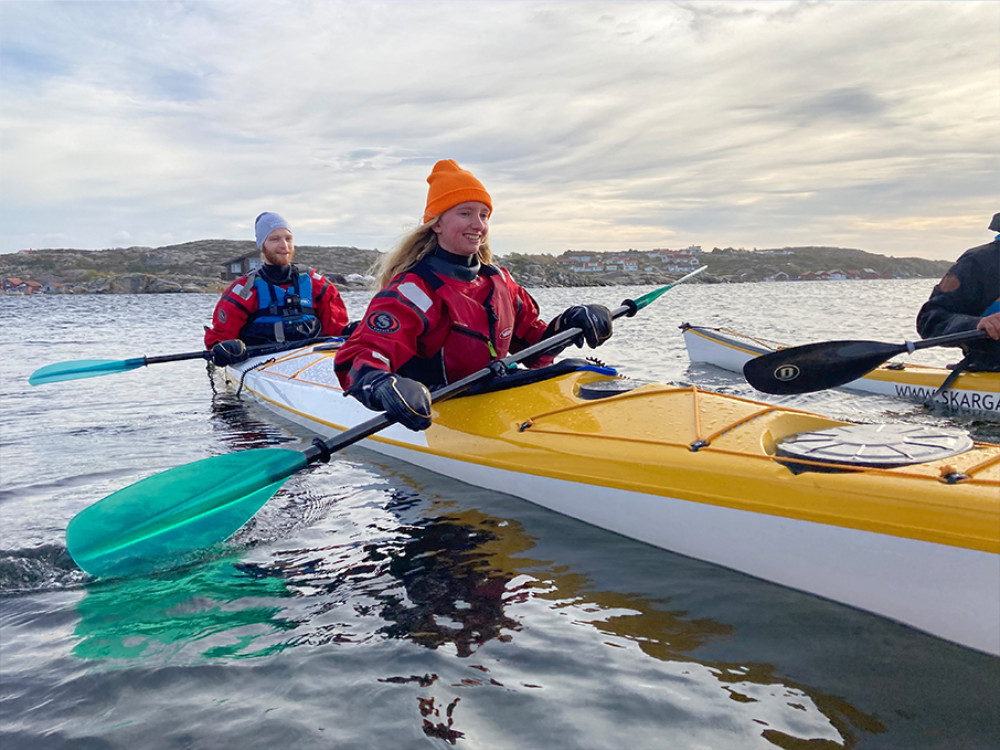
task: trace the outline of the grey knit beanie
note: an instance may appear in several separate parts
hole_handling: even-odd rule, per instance
[[[291,231],[290,227],[287,221],[277,213],[271,212],[263,212],[255,219],[255,233],[257,248],[262,250],[264,241],[271,232],[279,228],[284,228]]]

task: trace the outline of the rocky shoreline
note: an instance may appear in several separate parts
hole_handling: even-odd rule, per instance
[[[184,293],[205,293],[220,294],[228,285],[219,279],[193,276],[163,276],[140,273],[126,273],[104,275],[76,283],[62,284],[62,289],[49,291],[52,293],[75,294],[161,294]],[[337,274],[327,276],[340,291],[354,291],[368,288],[366,283],[349,280]]]
[[[6,293],[135,294],[220,293],[229,282],[222,277],[230,263],[257,254],[253,241],[204,240],[159,248],[138,247],[90,251],[67,249],[34,250],[0,255],[0,280]],[[709,267],[693,281],[697,283],[726,283],[835,278],[940,278],[950,266],[950,261],[887,257],[855,249],[814,247],[773,250],[715,249],[689,257],[686,262]],[[520,284],[530,288],[561,287],[664,285],[677,279],[696,265],[672,266],[651,254],[631,250],[621,253],[516,254],[496,257],[499,264],[508,268]],[[370,290],[372,268],[381,255],[377,250],[342,247],[300,246],[296,251],[295,262],[318,269],[342,291]],[[574,256],[588,256],[609,269],[599,272],[574,270]]]

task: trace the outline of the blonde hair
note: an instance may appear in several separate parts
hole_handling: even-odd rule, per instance
[[[397,276],[410,270],[423,258],[439,247],[438,236],[432,228],[441,217],[437,216],[420,225],[403,237],[403,238],[393,251],[381,257],[372,268],[372,275],[376,278],[377,289],[383,289]],[[492,263],[492,255],[487,234],[476,253],[481,264],[488,265]]]

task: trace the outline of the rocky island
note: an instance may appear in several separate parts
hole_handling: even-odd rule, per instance
[[[855,249],[824,247],[802,247],[773,249],[715,248],[706,252],[695,246],[677,250],[590,252],[568,250],[557,256],[545,253],[497,256],[524,287],[567,287],[664,284],[703,264],[709,268],[693,281],[697,283],[723,283],[878,278],[940,278],[951,265],[951,261],[888,257]],[[139,294],[144,293],[220,293],[232,276],[227,269],[240,259],[258,256],[253,241],[202,240],[157,248],[135,247],[98,250],[40,249],[0,255],[0,278],[5,293]],[[380,254],[378,250],[339,246],[330,247],[302,245],[296,248],[296,262],[317,268],[343,290],[369,289],[372,269]]]

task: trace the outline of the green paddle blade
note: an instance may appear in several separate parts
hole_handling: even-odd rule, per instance
[[[635,310],[641,310],[673,287],[678,285],[707,269],[707,266],[703,266],[689,273],[672,283],[642,295],[634,300]]]
[[[29,384],[34,385],[94,377],[123,372],[143,367],[146,362],[144,357],[124,360],[90,359],[69,361],[47,365],[35,370],[29,377]]]
[[[285,449],[270,448],[249,450],[207,458],[156,474],[120,490],[83,510],[70,521],[66,532],[67,550],[79,567],[92,575],[101,577],[131,575],[185,562],[197,552],[225,540],[242,527],[279,488],[289,476],[305,467],[308,462],[303,453]]]

